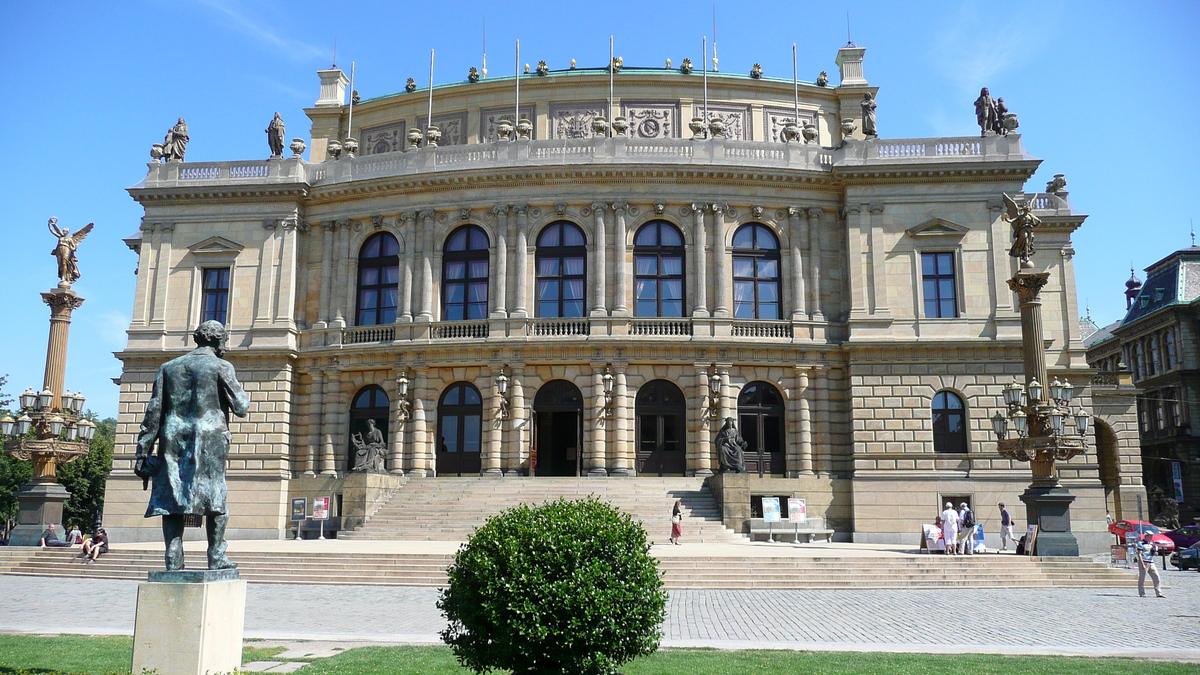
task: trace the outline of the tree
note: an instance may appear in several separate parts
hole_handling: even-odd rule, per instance
[[[68,530],[76,527],[85,532],[89,532],[101,522],[103,511],[106,481],[112,467],[116,420],[112,417],[97,422],[97,429],[88,454],[69,463],[57,466],[57,481],[72,493],[64,505],[63,516],[63,526]]]
[[[5,540],[18,514],[18,503],[16,492],[32,479],[32,462],[24,461],[0,451],[0,530]],[[13,399],[4,393],[3,389],[7,382],[8,375],[0,375],[0,413],[13,413],[8,407],[13,403]]]
[[[447,569],[449,586],[441,592],[438,604],[450,624],[441,634],[462,665],[480,674],[497,668],[523,674],[609,675],[622,663],[657,650],[667,597],[643,527],[629,516],[592,496],[585,500],[559,500],[539,506],[522,505],[490,518],[456,554],[455,562]]]

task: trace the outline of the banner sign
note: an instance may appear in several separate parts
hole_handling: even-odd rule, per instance
[[[806,500],[795,498],[788,498],[789,516],[789,521],[795,523],[802,523],[806,522]]]
[[[326,496],[327,497],[318,497],[314,498],[312,516],[313,519],[318,520],[325,520],[329,518],[329,507],[330,497]]]
[[[307,512],[307,498],[303,497],[299,497],[291,499],[291,521],[301,521],[305,520]]]
[[[1173,479],[1175,495],[1175,500],[1182,503],[1184,500],[1183,484],[1181,474],[1181,462],[1173,460],[1172,465]]]
[[[767,522],[780,522],[781,518],[779,497],[762,497],[762,503],[764,520]]]

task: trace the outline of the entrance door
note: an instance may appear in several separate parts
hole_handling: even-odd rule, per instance
[[[684,475],[686,469],[685,434],[684,424],[686,411],[684,396],[678,387],[669,381],[655,380],[642,386],[638,391],[635,403],[637,427],[637,459],[638,473],[642,475]]]
[[[582,467],[582,436],[583,398],[579,389],[573,383],[563,380],[554,380],[543,385],[536,394],[533,405],[535,424],[533,472],[535,476],[580,476]]]
[[[438,476],[479,475],[481,471],[482,402],[479,391],[472,384],[461,382],[452,385],[445,390],[438,407],[438,433],[439,443],[436,455],[436,468]]]
[[[747,473],[761,475],[784,475],[786,470],[786,458],[784,450],[784,404],[781,396],[773,386],[764,382],[754,382],[745,386],[738,398],[739,430],[747,443],[745,454],[745,469]]]

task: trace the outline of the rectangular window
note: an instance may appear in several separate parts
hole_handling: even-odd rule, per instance
[[[230,268],[204,268],[202,272],[202,314],[201,321],[215,320],[222,324],[227,324]]]
[[[953,253],[922,253],[922,274],[925,318],[958,318],[956,296],[956,289]]]

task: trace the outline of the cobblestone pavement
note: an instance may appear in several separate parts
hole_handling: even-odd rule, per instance
[[[671,592],[663,646],[702,646],[724,648],[775,648],[853,651],[971,652],[1047,654],[1122,655],[1200,662],[1200,573],[1170,570],[1163,574],[1167,599],[1139,598],[1135,589],[1013,589],[748,591],[687,590]],[[248,584],[246,636],[278,640],[322,640],[338,642],[438,643],[437,632],[445,625],[436,607],[437,592],[434,588],[266,584]],[[47,633],[132,633],[138,582],[0,575],[0,632]],[[81,598],[106,598],[94,612],[81,611]]]

